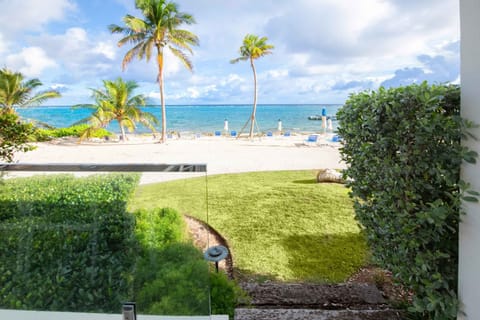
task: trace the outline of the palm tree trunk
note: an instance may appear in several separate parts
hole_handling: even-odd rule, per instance
[[[253,134],[255,122],[256,121],[255,119],[257,103],[257,81],[256,72],[253,60],[253,58],[250,58],[251,65],[253,73],[254,81],[254,94],[253,109],[251,117],[251,124],[249,138],[252,139],[253,139]]]
[[[126,136],[125,129],[122,123],[120,122],[122,121],[117,121],[119,122],[120,130],[121,128],[121,133],[122,141],[125,142],[126,142],[127,137]]]
[[[166,133],[167,131],[166,124],[166,109],[164,95],[164,91],[163,68],[163,51],[161,47],[157,45],[157,51],[158,73],[158,80],[160,92],[161,107],[162,129],[161,138],[160,142],[165,144],[167,135]]]

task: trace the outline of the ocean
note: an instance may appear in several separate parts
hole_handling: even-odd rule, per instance
[[[167,115],[167,130],[185,133],[212,133],[217,130],[224,131],[224,121],[228,119],[229,130],[240,131],[250,117],[252,110],[252,105],[167,105],[166,109]],[[257,124],[260,132],[277,131],[278,121],[282,120],[282,131],[303,132],[321,132],[321,121],[309,120],[308,116],[321,115],[324,107],[328,116],[333,118],[333,128],[336,129],[337,124],[335,118],[337,112],[341,105],[325,104],[305,105],[300,104],[296,105],[258,105],[256,115]],[[16,110],[23,119],[40,121],[54,127],[67,127],[84,118],[88,117],[94,110],[86,108],[73,108],[66,106],[40,106],[42,107],[20,108]],[[141,109],[155,115],[161,123],[161,106],[148,106]],[[120,132],[117,122],[113,120],[107,129],[113,132]],[[139,125],[135,133],[145,133],[150,132],[147,128]],[[156,127],[160,132],[160,124]],[[249,129],[250,123],[245,132]]]

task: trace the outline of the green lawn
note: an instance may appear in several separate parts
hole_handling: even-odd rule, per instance
[[[352,203],[348,196],[348,189],[338,184],[316,184],[313,171],[281,171],[209,176],[207,185],[206,178],[197,178],[140,186],[131,205],[132,209],[158,207],[172,207],[182,213],[207,221],[206,196],[208,188],[208,223],[223,235],[228,241],[232,251],[236,272],[259,279],[266,278],[289,281],[341,282],[368,261],[368,248],[353,215]]]

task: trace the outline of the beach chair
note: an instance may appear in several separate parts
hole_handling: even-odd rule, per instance
[[[303,142],[307,145],[316,145],[318,140],[318,135],[309,135],[307,139]]]
[[[268,131],[266,135],[268,136],[266,137],[272,137],[273,135],[274,134],[270,131]]]
[[[214,135],[217,136],[221,136],[221,131],[218,130],[214,132]]]
[[[236,137],[237,136],[237,132],[234,130],[232,130],[231,133],[231,137]]]
[[[338,135],[334,135],[331,140],[333,142],[341,142],[342,140],[340,136]]]
[[[291,132],[290,131],[286,131],[284,134],[284,137],[290,137],[291,136]]]

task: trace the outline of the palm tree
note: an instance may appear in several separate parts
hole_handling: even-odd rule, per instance
[[[27,107],[39,105],[48,99],[53,98],[60,97],[60,95],[57,91],[51,90],[34,94],[34,90],[43,84],[37,79],[26,80],[22,74],[18,72],[14,72],[6,68],[2,68],[0,71],[0,112],[13,114],[16,113],[15,108],[20,107]]]
[[[90,116],[77,122],[76,124],[83,123],[89,123],[91,127],[82,134],[81,140],[97,129],[106,127],[111,121],[116,120],[120,126],[122,140],[126,141],[125,127],[132,133],[136,128],[136,123],[139,122],[155,132],[154,124],[159,123],[154,115],[150,113],[141,111],[138,106],[143,106],[147,103],[144,95],[138,95],[132,96],[133,92],[138,86],[136,82],[132,81],[125,81],[119,78],[114,81],[103,80],[104,88],[100,89],[92,89],[92,96],[95,100],[95,104],[81,104],[74,107],[87,107],[97,109]]]
[[[198,37],[189,31],[178,28],[183,24],[193,24],[195,21],[192,15],[178,11],[178,4],[164,0],[136,0],[136,7],[141,10],[144,19],[138,18],[131,15],[126,15],[123,19],[125,27],[114,25],[109,25],[109,30],[113,33],[121,33],[125,35],[118,43],[118,46],[122,46],[127,43],[131,43],[133,46],[125,55],[122,64],[123,69],[135,57],[149,61],[152,55],[152,52],[156,53],[158,69],[157,80],[159,84],[162,113],[162,129],[161,142],[166,142],[166,114],[164,94],[164,51],[167,47],[175,56],[179,58],[188,70],[193,70],[193,65],[187,54],[193,54],[191,46],[199,44]]]
[[[272,53],[270,49],[274,49],[274,46],[266,43],[268,39],[267,37],[258,38],[258,36],[251,34],[247,34],[243,40],[243,44],[239,50],[241,56],[237,58],[230,61],[232,63],[236,63],[240,61],[249,61],[253,72],[254,82],[254,93],[253,110],[250,118],[245,125],[246,126],[250,120],[251,124],[250,130],[249,137],[252,140],[255,121],[256,110],[257,104],[257,80],[256,71],[254,63],[254,60],[264,56]]]

